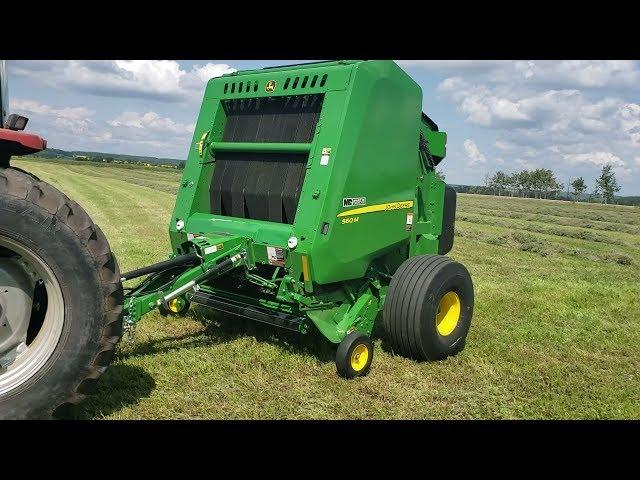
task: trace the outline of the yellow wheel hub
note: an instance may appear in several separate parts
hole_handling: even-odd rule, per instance
[[[440,300],[436,317],[436,325],[439,335],[446,336],[452,333],[455,329],[459,321],[461,312],[461,302],[457,293],[450,291],[445,294]]]
[[[178,298],[177,298],[170,300],[167,305],[171,312],[175,313],[179,313],[184,307],[184,303]]]
[[[351,366],[353,370],[357,372],[362,370],[366,366],[369,356],[369,350],[367,346],[363,344],[358,344],[354,349],[351,355]]]

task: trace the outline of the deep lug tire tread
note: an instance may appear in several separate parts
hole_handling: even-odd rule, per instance
[[[56,404],[45,407],[35,405],[31,410],[23,412],[25,418],[50,418],[55,410],[66,404],[77,404],[93,391],[96,383],[113,359],[117,345],[123,333],[123,311],[124,293],[120,278],[120,271],[116,258],[111,250],[104,234],[79,204],[70,199],[60,191],[27,172],[12,168],[0,169],[0,197],[12,197],[20,203],[27,211],[40,210],[47,222],[41,227],[57,231],[65,227],[75,234],[93,262],[93,266],[98,274],[102,298],[102,325],[100,338],[96,344],[85,346],[93,350],[90,363],[77,367],[76,381],[71,385],[65,397],[57,399]]]

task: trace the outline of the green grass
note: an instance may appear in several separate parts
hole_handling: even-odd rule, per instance
[[[474,316],[465,351],[457,356],[438,363],[419,363],[391,354],[380,328],[375,333],[374,363],[369,376],[350,382],[337,377],[330,346],[316,338],[293,336],[249,322],[229,320],[206,329],[196,318],[161,318],[156,312],[144,317],[137,328],[134,344],[124,339],[116,360],[99,382],[96,394],[82,405],[81,416],[88,418],[317,418],[640,418],[640,212],[639,208],[469,195],[458,195],[457,238],[451,256],[465,264],[473,276],[476,298]],[[91,165],[23,159],[12,163],[40,176],[82,204],[108,237],[123,271],[166,258],[170,248],[166,231],[180,172],[157,168]]]

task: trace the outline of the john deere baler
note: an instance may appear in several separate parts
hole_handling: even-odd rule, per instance
[[[469,273],[462,265],[444,256],[452,249],[456,194],[436,177],[435,168],[445,157],[446,134],[422,111],[423,98],[420,86],[392,61],[334,61],[237,72],[208,81],[169,229],[173,252],[169,260],[122,275],[123,280],[149,275],[141,284],[131,290],[125,301],[125,325],[134,325],[142,315],[157,307],[164,313],[184,313],[191,303],[303,333],[318,331],[337,346],[336,363],[339,374],[348,378],[368,373],[374,349],[369,337],[381,311],[388,339],[395,351],[419,360],[443,358],[462,350],[472,315],[473,289]]]

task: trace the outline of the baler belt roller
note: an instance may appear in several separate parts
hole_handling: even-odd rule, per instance
[[[234,142],[212,142],[209,146],[210,152],[254,152],[277,153],[309,153],[311,148],[311,143],[256,143]]]

